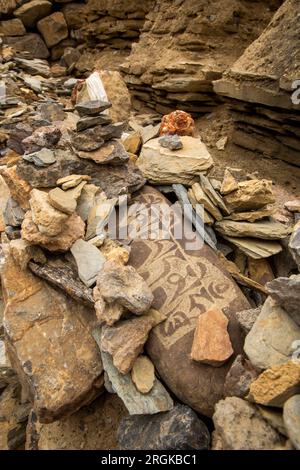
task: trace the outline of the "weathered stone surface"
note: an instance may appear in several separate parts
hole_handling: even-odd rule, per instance
[[[294,321],[300,328],[300,311],[299,307],[300,291],[300,274],[298,275],[293,275],[289,278],[284,277],[280,277],[271,281],[266,284],[267,291],[276,302],[283,307],[283,308],[291,317]]]
[[[262,406],[258,406],[257,408],[265,420],[275,429],[281,434],[284,436],[288,437],[288,435],[284,425],[282,410],[274,408]]]
[[[110,303],[106,303],[101,295],[97,286],[93,290],[93,296],[95,303],[95,309],[97,318],[101,326],[104,323],[110,326],[114,325],[121,317],[125,313],[126,309],[121,305],[116,302]]]
[[[222,198],[216,191],[213,187],[210,181],[205,175],[201,174],[200,175],[200,183],[203,190],[211,201],[212,201],[214,205],[218,207],[222,212],[224,214],[228,216],[229,212]]]
[[[264,371],[250,386],[249,399],[257,403],[264,405],[278,407],[282,407],[286,400],[287,400],[292,396],[300,392],[300,364],[296,362],[291,361],[284,364],[274,366]]]
[[[77,153],[80,158],[85,159],[93,160],[97,164],[120,164],[128,161],[129,157],[122,144],[118,141],[112,140],[105,145],[100,147],[97,151],[78,151]]]
[[[4,167],[0,169],[0,173],[4,179],[10,191],[11,197],[18,202],[21,207],[25,210],[29,208],[29,202],[31,189],[32,189],[29,183],[18,176],[16,169],[16,165],[11,167]]]
[[[253,211],[243,212],[233,213],[227,218],[236,221],[243,221],[254,222],[257,220],[263,219],[263,218],[271,216],[274,212],[274,209],[273,209],[264,208],[259,210]]]
[[[211,417],[215,404],[222,398],[224,381],[231,364],[229,362],[217,368],[189,360],[194,332],[199,314],[216,306],[220,309],[226,308],[226,314],[230,318],[228,329],[235,354],[241,354],[243,338],[237,323],[233,316],[233,312],[251,308],[237,286],[223,269],[221,264],[214,252],[206,245],[201,245],[199,249],[190,251],[186,238],[176,241],[170,232],[170,238],[162,240],[140,239],[134,240],[131,245],[130,264],[136,268],[151,288],[154,295],[153,307],[167,315],[167,320],[153,329],[146,344],[146,350],[161,378],[178,398],[200,413]],[[146,186],[133,201],[142,205],[149,210],[152,204],[168,204],[167,200],[156,190]],[[138,211],[136,215],[129,218],[129,223],[133,223],[136,218],[142,214]],[[189,232],[186,236],[197,243],[198,239],[196,235],[192,237]],[[149,227],[143,226],[143,233]]]
[[[251,383],[257,378],[259,372],[252,366],[251,362],[246,359],[242,356],[238,355],[232,365],[226,377],[224,388],[224,396],[234,396],[242,398],[246,397],[248,395]]]
[[[123,419],[118,431],[118,441],[121,448],[125,450],[205,450],[209,448],[210,436],[207,427],[197,416],[195,412],[190,408],[184,405],[177,405],[170,411],[158,414],[154,416],[131,416]]]
[[[284,207],[291,212],[293,212],[300,213],[300,199],[294,199],[296,200],[289,201],[284,204]]]
[[[160,136],[159,143],[162,147],[167,148],[170,150],[179,150],[183,148],[183,144],[179,136],[177,135],[165,135],[161,137]]]
[[[272,190],[272,182],[267,180],[250,180],[246,181],[240,182],[238,186],[238,190],[234,191],[229,194],[225,196],[224,200],[230,210],[238,212],[260,209],[267,204],[274,203],[275,199]]]
[[[66,114],[63,110],[63,105],[59,103],[47,102],[46,103],[42,103],[38,108],[39,112],[41,115],[42,119],[44,119],[50,122],[62,121],[66,118]]]
[[[264,420],[255,406],[237,397],[230,397],[217,403],[213,419],[216,430],[220,436],[222,441],[223,450],[271,450],[282,443],[280,434]]]
[[[107,109],[111,107],[111,103],[106,102],[97,100],[92,100],[94,101],[79,102],[81,103],[76,104],[75,108],[78,112],[80,116],[93,116],[97,115]]]
[[[17,372],[24,388],[34,403],[34,408],[41,422],[50,422],[75,411],[95,398],[99,394],[101,383],[102,365],[98,348],[90,333],[87,325],[90,311],[67,297],[62,293],[54,289],[28,271],[21,271],[10,256],[8,255],[1,276],[6,301],[5,318],[5,330],[9,356],[13,366]]]
[[[72,133],[72,144],[75,149],[79,151],[88,152],[92,152],[102,147],[105,141],[109,141],[115,139],[120,139],[124,129],[124,123],[116,123],[103,126],[97,126],[86,130],[82,132]],[[123,148],[122,144],[119,149]]]
[[[151,140],[144,144],[139,158],[137,164],[143,175],[150,183],[157,184],[173,184],[175,183],[190,184],[196,181],[196,176],[202,171],[206,170],[212,166],[212,159],[204,143],[200,140],[192,137],[185,136],[181,138],[183,145],[183,149],[174,151],[161,147],[158,138]]]
[[[133,318],[125,320],[122,320],[114,326],[104,326],[102,330],[101,343],[101,350],[108,353],[112,356],[114,366],[123,374],[127,374],[132,368],[137,358],[143,349],[145,343],[152,328],[153,328],[165,320],[164,316],[152,308],[149,312],[138,318]]]
[[[48,199],[51,206],[60,211],[66,214],[70,215],[75,212],[77,206],[77,202],[75,198],[71,197],[68,193],[69,192],[64,191],[59,188],[55,188],[48,192]]]
[[[36,246],[30,244],[26,241],[22,239],[18,239],[16,240],[12,240],[9,245],[11,254],[13,256],[15,263],[22,269],[20,270],[25,270],[30,260],[34,259],[33,260],[40,263],[46,263],[46,258],[44,254],[40,248]]]
[[[29,417],[29,422],[27,428],[26,450],[76,450],[80,451],[87,450],[113,450],[118,449],[117,436],[117,431],[122,418],[126,417],[127,412],[122,402],[117,395],[104,394],[89,405],[82,408],[80,410],[68,417],[50,424],[42,424],[38,422],[34,411]]]
[[[5,342],[0,339],[0,396],[4,388],[6,388],[9,384],[14,383],[18,382],[17,381],[16,375],[12,368],[6,352]],[[0,337],[1,339],[1,331],[0,333]],[[0,448],[1,450],[1,445]]]
[[[5,38],[5,43],[12,46],[16,52],[21,53],[30,53],[32,58],[41,59],[47,59],[49,56],[49,51],[46,45],[40,35],[35,33],[28,33],[23,36]]]
[[[77,207],[76,211],[77,213],[82,219],[85,223],[87,221],[89,212],[96,204],[96,195],[100,192],[100,188],[98,186],[91,184],[86,184],[83,188],[80,196],[77,202]]]
[[[29,264],[29,268],[33,273],[57,287],[61,289],[76,301],[84,304],[91,308],[95,307],[91,289],[87,288],[76,276],[71,268],[64,263],[59,265],[54,263],[41,265],[31,261]]]
[[[106,260],[101,251],[91,244],[81,239],[78,239],[71,248],[71,252],[75,259],[78,269],[78,273],[79,277],[86,286],[89,287],[96,283],[97,277],[99,272],[102,268]]]
[[[228,169],[226,169],[224,175],[224,176],[220,190],[220,191],[222,195],[226,195],[238,189],[238,183]]]
[[[155,379],[155,370],[153,364],[147,356],[139,356],[135,361],[131,370],[131,376],[132,380],[136,387],[139,392],[146,394],[150,392],[153,387]]]
[[[109,124],[112,122],[111,121],[110,117],[109,117],[104,114],[101,114],[103,115],[88,117],[82,117],[77,123],[76,128],[77,132],[85,131],[86,130],[92,127],[102,125]]]
[[[104,255],[108,261],[112,261],[119,264],[123,265],[127,264],[129,260],[130,252],[131,251],[129,246],[122,246],[118,241],[114,240],[108,238],[106,239],[105,239],[101,247],[100,246],[100,250]]]
[[[54,46],[60,42],[64,39],[68,37],[68,27],[64,17],[63,13],[59,12],[55,12],[45,18],[41,19],[37,24],[37,27],[43,38],[45,42],[49,48]]]
[[[225,235],[223,237],[237,247],[244,253],[251,258],[256,259],[267,258],[281,252],[282,250],[282,246],[279,242],[270,240],[257,239],[248,237],[244,238],[232,237]]]
[[[4,35],[5,36],[21,36],[25,34],[26,32],[25,28],[21,20],[17,19],[10,19],[12,20],[2,21],[0,23],[0,34]]]
[[[139,132],[134,132],[130,134],[123,140],[122,138],[122,142],[124,146],[126,151],[129,153],[137,155],[140,149],[142,143],[141,138],[141,136]]]
[[[0,18],[5,17],[12,14],[16,7],[16,0],[4,0],[6,1],[1,3]]]
[[[215,223],[215,229],[220,233],[227,236],[232,237],[250,237],[262,239],[272,240],[281,239],[287,237],[291,233],[292,229],[282,224],[277,222],[267,221],[251,223],[247,222],[243,222],[227,220],[223,220]]]
[[[247,336],[245,342],[244,349],[246,353],[253,365],[261,369],[266,369],[275,365],[284,364],[290,360],[293,352],[292,345],[294,341],[299,340],[300,336],[300,327],[290,318],[288,314],[269,297],[264,304],[260,313],[253,327]]]
[[[9,198],[6,205],[5,210],[3,214],[4,220],[6,224],[15,227],[19,227],[21,224],[24,218],[25,214],[23,210],[15,200],[11,198]]]
[[[216,367],[223,365],[231,356],[233,353],[230,337],[227,330],[228,323],[228,319],[221,310],[215,308],[210,310],[209,310],[199,316],[197,326],[195,331],[191,354],[191,358],[196,361]]]
[[[44,60],[38,59],[23,59],[15,56],[14,60],[18,65],[21,69],[25,70],[28,73],[32,75],[41,75],[42,77],[49,78],[51,74],[51,71],[48,62]],[[30,151],[34,152],[36,149]]]
[[[59,178],[57,181],[57,185],[62,187],[63,190],[67,190],[73,188],[77,186],[83,181],[90,181],[91,177],[87,175],[79,175],[75,174],[77,175],[69,175],[65,177]]]
[[[21,234],[23,239],[26,240],[32,244],[40,245],[50,251],[68,251],[76,240],[84,237],[85,225],[81,218],[76,214],[71,215],[66,222],[60,233],[56,236],[51,237],[41,233],[33,221],[32,215],[31,211],[28,211],[25,216],[22,226]]]
[[[116,301],[120,304],[136,315],[140,315],[149,310],[153,301],[153,294],[143,279],[132,266],[122,266],[113,262],[109,261],[106,262],[97,279],[97,286],[100,293],[107,302],[111,303]]]
[[[31,153],[37,152],[45,148],[54,148],[58,142],[62,134],[60,129],[53,125],[49,126],[40,127],[33,132],[33,134],[22,141],[22,144],[26,152],[30,154]]]
[[[300,220],[295,226],[292,234],[290,239],[289,246],[290,251],[298,267],[299,272],[300,270]]]
[[[25,154],[21,157],[27,161],[34,164],[39,167],[46,167],[56,162],[56,159],[53,151],[49,149],[46,148],[41,150],[40,151],[29,154]]]
[[[48,15],[51,11],[51,2],[44,0],[32,0],[19,7],[14,13],[15,16],[20,19],[27,28],[33,28],[40,19]]]
[[[192,186],[192,191],[195,199],[197,203],[203,205],[206,211],[208,211],[216,220],[220,221],[223,217],[221,213],[211,200],[204,192],[199,183],[194,183]]]
[[[24,449],[24,447],[26,436],[26,421],[29,411],[27,404],[21,404],[21,392],[19,384],[15,382],[7,387],[0,396],[0,414],[1,418],[0,423],[0,450],[17,450]]]
[[[49,204],[48,199],[48,194],[42,191],[35,189],[31,190],[30,204],[32,215],[32,219],[41,234],[45,235],[49,237],[54,237],[59,234],[63,231],[64,225],[68,218],[68,215],[54,208]]]
[[[300,451],[300,395],[297,394],[287,400],[283,408],[283,417],[285,426],[289,437],[296,449]]]
[[[107,373],[113,388],[118,395],[122,400],[128,411],[131,415],[150,414],[154,414],[173,409],[173,402],[167,391],[160,382],[156,379],[152,389],[147,395],[139,393],[137,390],[131,379],[130,374],[122,374],[114,367],[111,355],[102,351],[101,355],[104,369]]]
[[[138,168],[130,161],[122,165],[99,165],[91,160],[81,159],[71,152],[66,150],[57,150],[56,153],[57,162],[46,169],[36,167],[24,161],[19,162],[17,171],[19,176],[29,182],[34,187],[55,187],[58,179],[72,174],[87,175],[91,177],[91,183],[101,187],[106,194],[108,198],[115,197],[127,192],[131,193],[138,190],[145,184],[145,180]]]
[[[258,308],[254,309],[250,309],[239,312],[235,312],[234,314],[239,324],[243,331],[246,335],[249,333],[258,317],[261,311],[261,308]]]

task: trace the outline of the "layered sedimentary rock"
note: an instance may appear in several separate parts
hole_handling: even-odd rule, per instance
[[[218,94],[232,99],[231,106],[235,123],[235,131],[233,135],[233,142],[240,146],[261,153],[266,156],[279,158],[292,164],[300,166],[300,136],[299,113],[300,108],[299,79],[300,74],[299,61],[299,42],[300,25],[299,20],[300,6],[298,0],[286,0],[258,39],[249,46],[244,53],[224,75],[221,79],[214,82],[214,90]]]

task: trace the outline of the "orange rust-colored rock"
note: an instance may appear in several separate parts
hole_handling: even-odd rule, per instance
[[[162,120],[159,134],[162,135],[171,134],[171,135],[175,134],[183,136],[193,136],[195,128],[195,124],[193,119],[190,114],[179,110],[177,110],[167,115],[163,116]]]

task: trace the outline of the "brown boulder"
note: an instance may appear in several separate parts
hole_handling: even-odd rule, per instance
[[[193,339],[193,335],[199,315],[215,306],[221,309],[227,308],[229,322],[228,329],[235,355],[242,351],[242,340],[240,330],[236,321],[233,316],[233,312],[249,309],[249,304],[235,283],[225,272],[213,251],[206,245],[194,251],[185,246],[186,239],[176,240],[172,234],[169,239],[159,240],[149,240],[139,239],[132,241],[130,261],[151,288],[154,295],[153,307],[167,316],[167,320],[153,329],[147,343],[147,351],[159,374],[162,379],[179,399],[200,413],[211,416],[215,405],[222,397],[225,378],[230,367],[231,361],[218,368],[190,361],[190,353]],[[152,188],[145,187],[136,198],[135,202],[144,203],[147,207],[151,204],[168,204],[167,200],[159,192]]]
[[[44,0],[34,0],[27,2],[16,10],[15,9],[14,15],[22,21],[26,28],[33,28],[40,19],[48,15],[51,11],[52,6],[50,1]]]
[[[38,22],[37,27],[43,38],[46,44],[49,48],[53,47],[64,39],[68,37],[68,27],[63,14],[60,12],[56,12],[42,19]]]
[[[0,26],[0,34],[2,34],[5,36],[20,36],[25,35],[26,31],[22,22],[18,19],[11,19],[13,20],[1,21]]]
[[[248,181],[240,182],[236,191],[231,192],[223,198],[228,207],[232,211],[240,212],[259,209],[267,204],[274,203],[275,200],[272,189],[272,182],[267,180],[250,180]]]
[[[102,375],[102,364],[99,350],[89,330],[91,311],[48,285],[28,271],[21,271],[6,250],[6,259],[1,276],[6,307],[4,312],[5,330],[8,354],[13,367],[17,373],[22,384],[23,390],[33,402],[35,412],[41,422],[48,423],[74,412],[82,406],[93,400],[99,393],[103,384]]]

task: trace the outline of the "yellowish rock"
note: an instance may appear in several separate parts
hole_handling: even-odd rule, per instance
[[[131,376],[132,380],[136,387],[138,391],[144,394],[149,393],[152,389],[154,384],[155,378],[155,371],[154,366],[150,359],[146,356],[139,356],[136,360],[131,371]]]
[[[202,204],[207,211],[218,221],[221,221],[223,217],[220,211],[219,210],[213,203],[210,199],[204,192],[199,183],[196,183],[192,185],[192,189],[194,194],[194,196],[198,204]]]
[[[29,201],[32,188],[28,182],[19,177],[16,170],[16,165],[11,167],[4,167],[0,168],[0,173],[3,177],[10,191],[12,198],[18,202],[22,209],[26,210],[30,208]]]
[[[63,190],[65,190],[76,187],[79,184],[83,181],[90,181],[91,177],[87,175],[79,175],[74,174],[61,178],[57,180],[57,185],[62,187]]]
[[[68,220],[68,215],[52,207],[48,200],[48,194],[44,192],[34,188],[31,192],[30,203],[32,214],[32,218],[40,233],[48,236],[53,237],[61,233],[64,223]]]
[[[226,169],[224,175],[224,176],[220,190],[220,191],[222,195],[226,195],[238,189],[238,183],[236,179],[233,176],[228,169]]]
[[[275,202],[275,198],[272,189],[272,182],[268,180],[250,180],[238,183],[238,189],[226,195],[224,199],[226,204],[231,211],[242,212],[260,209],[266,205],[271,204]]]
[[[139,132],[135,132],[131,134],[124,139],[123,144],[125,148],[126,151],[132,154],[137,155],[142,143],[140,134]]]
[[[119,243],[115,240],[109,239],[105,239],[102,246],[101,246],[100,250],[105,257],[106,257],[108,261],[113,261],[117,263],[122,265],[126,265],[128,262],[130,254],[130,247],[126,248],[124,247]]]

